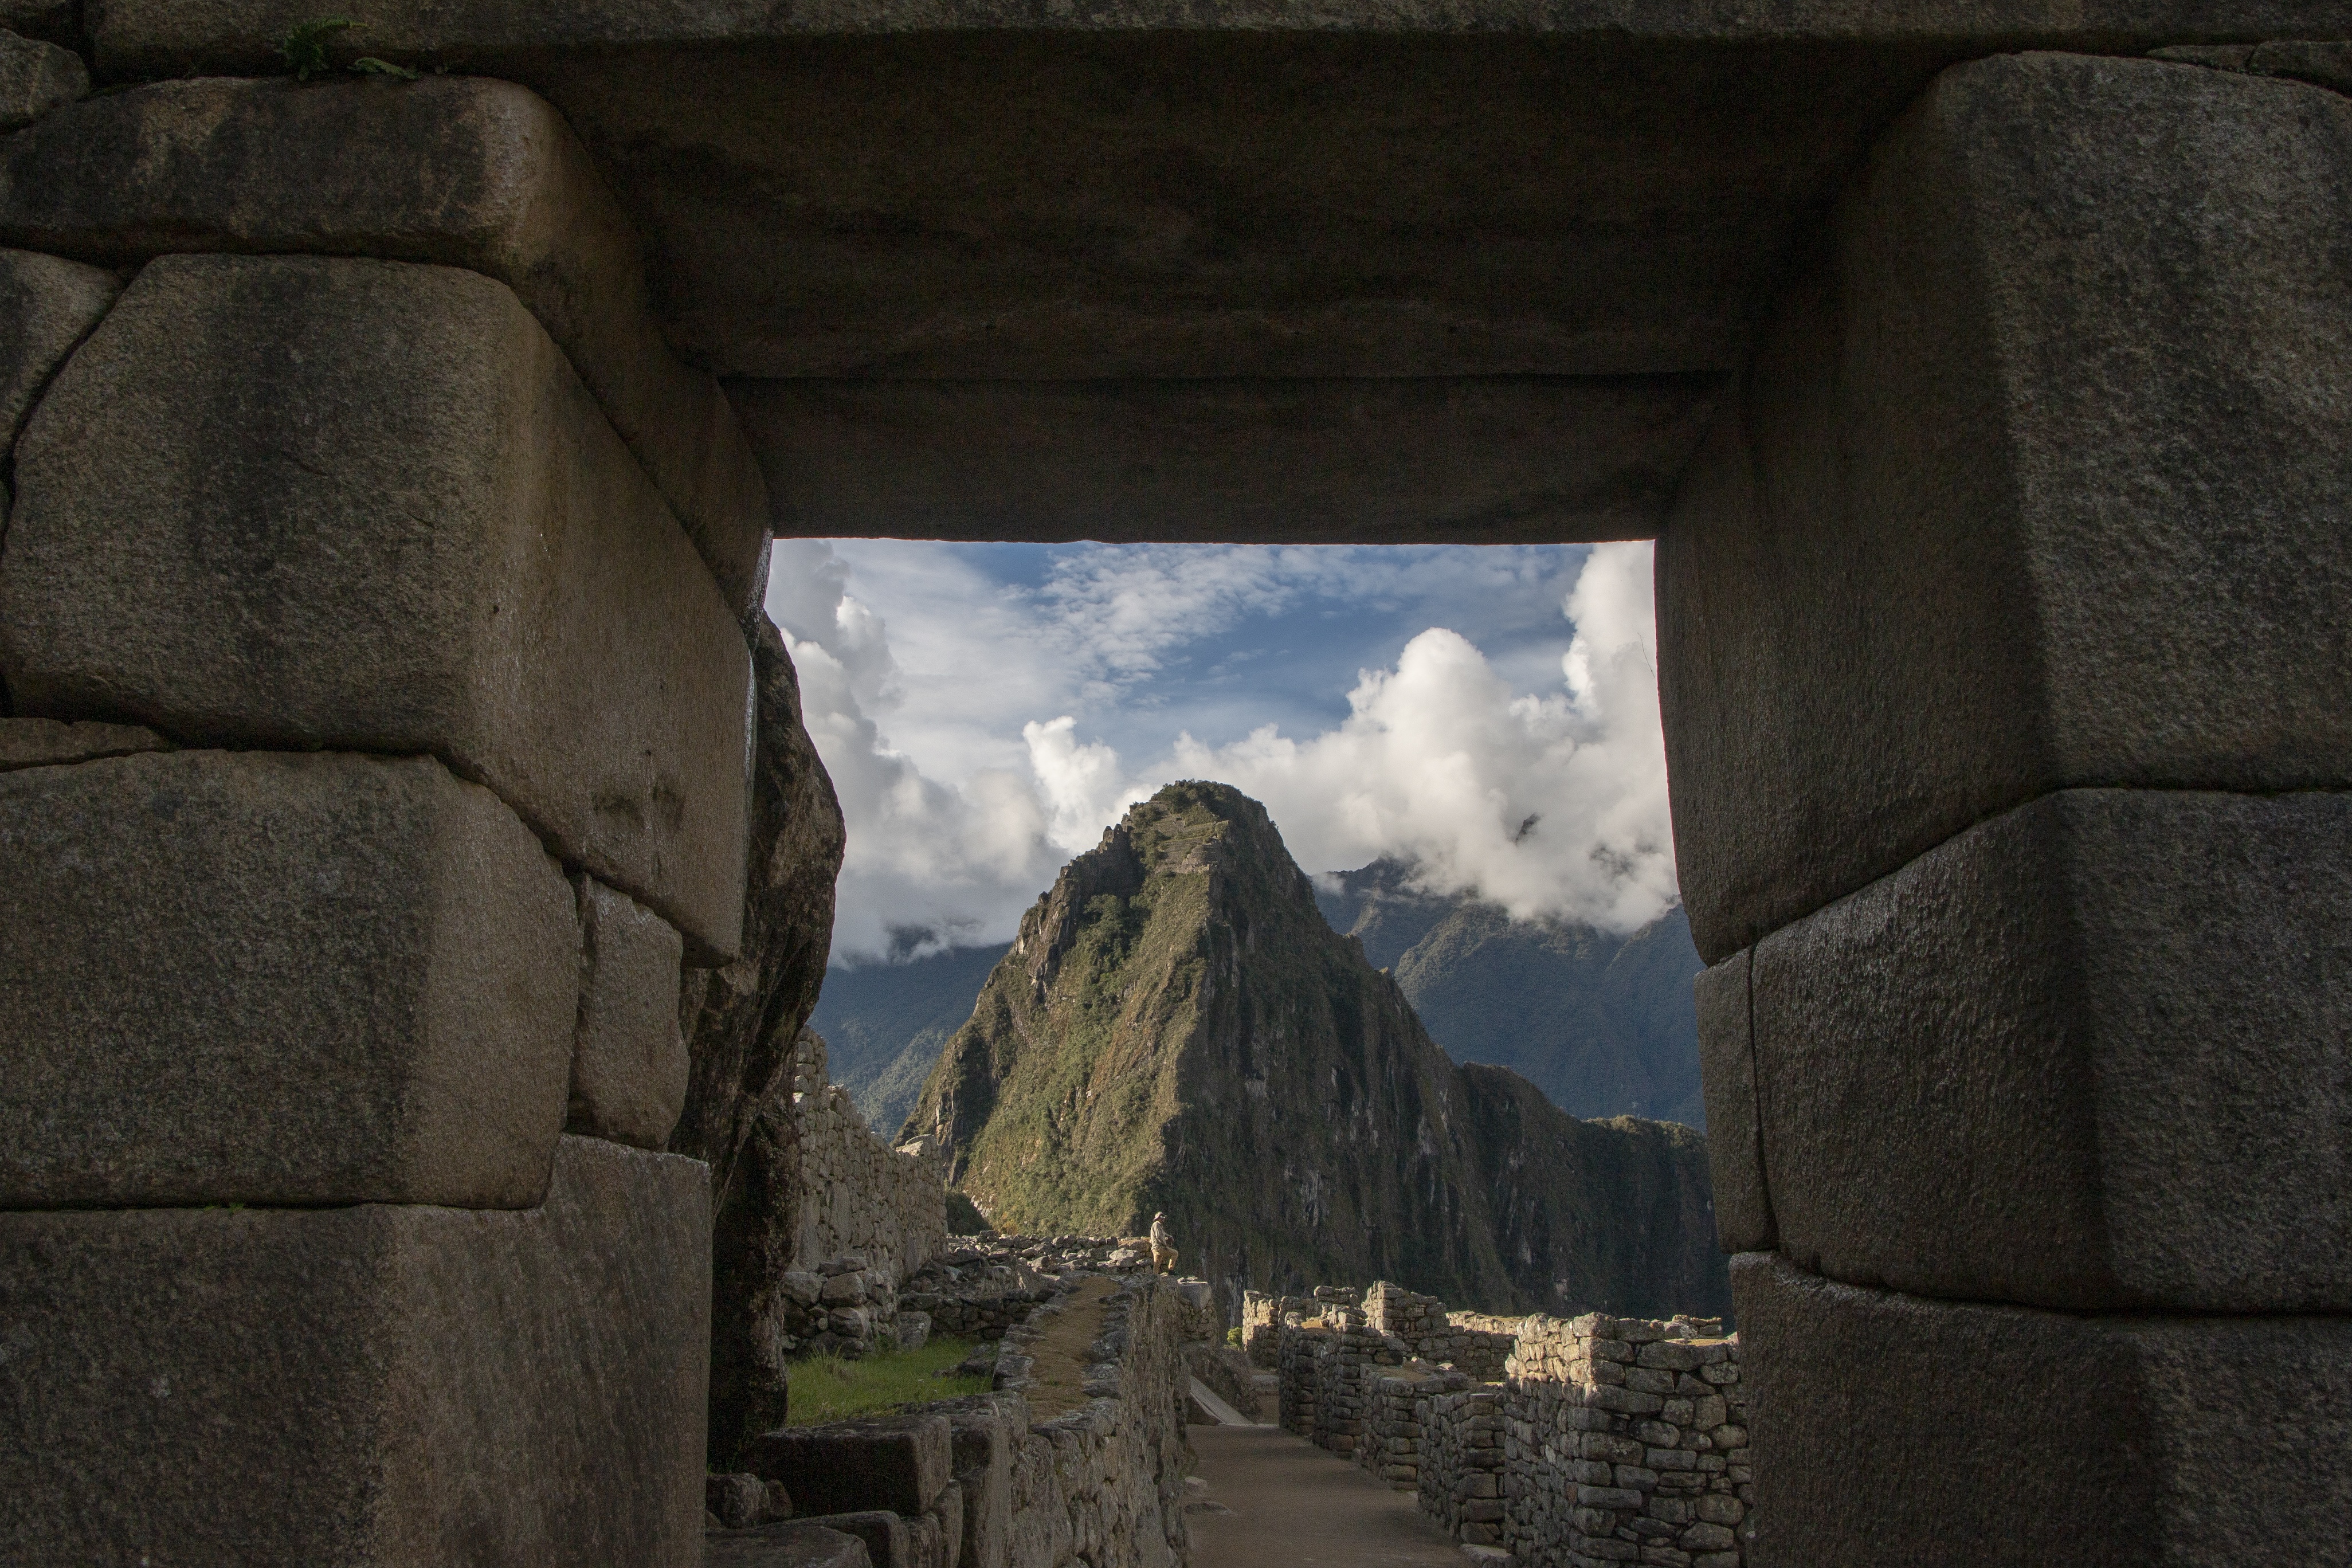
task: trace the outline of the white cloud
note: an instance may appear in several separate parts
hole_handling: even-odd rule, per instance
[[[782,628],[800,677],[806,726],[833,779],[847,826],[847,846],[837,895],[835,952],[908,955],[941,943],[997,941],[1066,858],[1045,839],[1048,816],[1024,768],[979,765],[951,783],[927,774],[916,759],[893,746],[875,715],[898,704],[902,687],[884,618],[846,593],[847,567],[819,542],[781,542],[767,606]]]
[[[1648,544],[1596,547],[1566,604],[1579,634],[1563,661],[1566,694],[1515,696],[1475,647],[1454,631],[1433,627],[1411,640],[1393,670],[1366,670],[1349,698],[1351,713],[1339,727],[1300,742],[1265,729],[1223,748],[1180,741],[1176,759],[1186,773],[1225,780],[1265,802],[1300,863],[1315,868],[1347,868],[1386,854],[1419,863],[1424,885],[1440,891],[1476,890],[1522,918],[1551,916],[1627,931],[1659,917],[1677,898],[1655,678]]]
[[[917,931],[931,942],[1003,941],[1061,865],[1158,784],[1183,775],[1224,779],[1264,801],[1308,869],[1351,868],[1385,854],[1417,860],[1433,889],[1477,889],[1522,916],[1553,915],[1624,930],[1654,919],[1675,900],[1645,544],[1597,546],[1553,612],[1526,599],[1552,577],[1508,552],[1423,552],[1225,547],[1098,547],[1059,554],[1039,583],[1004,584],[941,546],[857,544],[853,563],[821,542],[780,542],[770,605],[800,664],[811,731],[839,789],[850,831],[835,946],[842,954],[905,951]],[[1166,704],[1223,721],[1250,710],[1234,670],[1265,670],[1263,653],[1194,667],[1234,627],[1328,602],[1352,614],[1442,614],[1479,633],[1508,599],[1527,620],[1565,613],[1575,633],[1549,692],[1521,693],[1468,637],[1423,620],[1391,668],[1360,670],[1344,720],[1295,739],[1268,723],[1225,745],[1160,729],[1157,760],[1131,769],[1101,733]],[[1515,648],[1517,679],[1541,681]]]

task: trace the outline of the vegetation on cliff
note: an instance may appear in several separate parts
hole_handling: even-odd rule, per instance
[[[1459,1068],[1424,1031],[1397,984],[1367,962],[1360,943],[1334,932],[1263,807],[1225,785],[1190,782],[1167,786],[1075,860],[1035,906],[927,1080],[906,1131],[946,1136],[955,1179],[1000,1226],[1035,1233],[1132,1234],[1164,1208],[1192,1268],[1233,1289],[1388,1278],[1461,1304],[1500,1310],[1719,1310],[1728,1299],[1707,1205],[1704,1140],[1685,1128],[1575,1121],[1507,1072]]]
[[[1429,1031],[1456,1060],[1510,1068],[1576,1117],[1637,1115],[1704,1129],[1692,980],[1703,968],[1681,908],[1626,937],[1557,920],[1519,921],[1473,894],[1439,894],[1417,889],[1410,865],[1386,858],[1318,882],[1317,899],[1334,929],[1360,938],[1370,963],[1391,971]]]

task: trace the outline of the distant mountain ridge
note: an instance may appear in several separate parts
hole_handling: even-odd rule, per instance
[[[1011,943],[954,949],[908,961],[836,964],[828,969],[809,1026],[827,1041],[833,1080],[847,1089],[870,1124],[886,1136],[897,1131],[911,1110],[924,1081],[949,1038],[971,1015],[976,996]]]
[[[1703,1137],[1686,1127],[1637,1120],[1577,1121],[1507,1070],[1458,1067],[1427,1035],[1396,981],[1369,964],[1361,942],[1334,932],[1263,807],[1225,785],[1188,782],[1164,788],[1073,861],[1034,907],[930,1074],[903,1134],[938,1133],[950,1144],[951,1175],[999,1225],[1034,1233],[1131,1234],[1165,1208],[1193,1266],[1226,1288],[1296,1289],[1317,1280],[1385,1278],[1486,1310],[1722,1312],[1729,1303],[1725,1267],[1716,1248]]]
[[[1505,1066],[1533,1083],[1556,1104],[1582,1118],[1629,1114],[1703,1128],[1693,981],[1703,968],[1680,907],[1629,937],[1559,921],[1519,921],[1473,894],[1433,894],[1416,890],[1409,864],[1385,858],[1318,881],[1317,901],[1334,929],[1362,941],[1369,962],[1391,972],[1430,1032],[1456,1059]]]

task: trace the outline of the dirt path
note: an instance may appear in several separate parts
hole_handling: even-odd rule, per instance
[[[1198,1458],[1197,1475],[1208,1484],[1207,1490],[1188,1489],[1187,1521],[1192,1541],[1192,1568],[1468,1568],[1469,1559],[1437,1525],[1418,1511],[1413,1494],[1392,1490],[1357,1467],[1273,1426],[1192,1426],[1187,1434]]]
[[[1119,1287],[1118,1279],[1098,1278],[1085,1280],[1065,1299],[1063,1310],[1045,1318],[1041,1338],[1024,1348],[1033,1359],[1033,1384],[1026,1393],[1033,1421],[1042,1422],[1084,1405],[1088,1397],[1083,1391],[1086,1351],[1101,1333],[1108,1301]]]

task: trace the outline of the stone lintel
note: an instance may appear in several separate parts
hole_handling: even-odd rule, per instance
[[[1717,383],[1713,377],[1262,378],[1138,381],[764,380],[729,384],[767,469],[780,533],[813,537],[881,535],[923,538],[1485,543],[1646,538],[1696,446]]]

